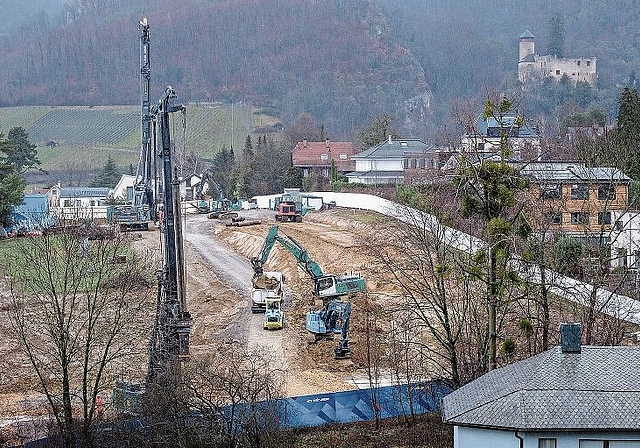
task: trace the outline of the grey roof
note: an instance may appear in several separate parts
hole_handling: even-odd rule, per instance
[[[110,188],[96,187],[64,187],[60,189],[60,197],[72,198],[89,197],[107,197],[111,189]]]
[[[418,139],[393,139],[389,140],[386,140],[378,145],[356,154],[351,157],[353,159],[376,158],[403,158],[405,152],[426,152],[433,148],[433,145],[429,145]]]
[[[536,128],[525,120],[520,127],[516,125],[516,121],[519,117],[515,114],[505,114],[502,118],[502,127],[505,132],[509,133],[509,138],[538,138],[541,136]],[[491,130],[499,133],[495,135],[499,137],[500,124],[496,118],[491,116],[485,119],[481,114],[476,123],[478,134],[485,136],[489,136]]]
[[[526,31],[519,36],[519,39],[534,39],[534,35],[527,29]]]
[[[526,430],[550,430],[557,429],[590,430],[639,430],[640,423],[640,347],[608,347],[582,346],[582,353],[564,353],[557,347],[529,358],[493,371],[462,387],[444,398],[443,405],[443,421],[457,425]]]
[[[534,62],[536,61],[535,56],[531,53],[529,53],[523,58],[518,62]]]
[[[587,182],[611,182],[613,181],[621,183],[631,182],[632,179],[627,176],[617,168],[609,167],[587,167],[583,164],[567,162],[550,162],[548,163],[531,163],[525,166],[521,170],[521,174],[534,180],[540,182]]]

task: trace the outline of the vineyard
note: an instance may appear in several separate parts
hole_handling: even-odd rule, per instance
[[[101,168],[110,155],[116,162],[117,166],[127,173],[131,164],[135,166],[139,157],[141,126],[139,106],[35,106],[31,107],[20,107],[0,108],[0,131],[6,135],[11,128],[21,126],[28,132],[30,141],[36,144],[43,169],[54,174],[73,169],[91,172]],[[242,148],[248,135],[259,126],[273,124],[275,118],[257,114],[254,108],[247,104],[196,103],[187,105],[184,120],[181,114],[173,114],[171,126],[172,136],[175,145],[210,160],[223,146],[227,148]]]

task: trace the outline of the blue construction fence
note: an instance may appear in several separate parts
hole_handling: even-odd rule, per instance
[[[258,424],[271,428],[294,428],[315,427],[329,424],[348,423],[373,420],[377,414],[380,419],[406,416],[411,414],[418,415],[440,411],[442,398],[454,390],[444,381],[431,381],[405,385],[385,386],[372,389],[361,389],[338,392],[288,397],[269,402],[261,402],[222,410],[231,421],[232,432],[241,431],[248,422],[244,419],[253,420],[256,416],[256,410],[260,410]],[[46,446],[52,441],[46,438],[24,444],[23,447],[34,448]],[[133,418],[124,423],[132,428],[144,428],[143,420]],[[197,413],[185,422],[186,427],[198,421],[202,416]],[[132,399],[139,400],[141,395],[137,394]]]
[[[335,423],[346,423],[373,420],[377,414],[378,418],[389,418],[423,414],[439,411],[443,397],[454,390],[445,381],[431,381],[406,385],[387,386],[370,389],[362,389],[338,392],[290,397],[278,400],[277,405],[279,416],[274,418],[276,426],[293,428],[312,427]]]

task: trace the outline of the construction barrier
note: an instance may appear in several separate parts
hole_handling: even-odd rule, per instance
[[[423,414],[439,411],[442,398],[454,390],[442,381],[432,381],[418,384],[379,387],[374,389],[362,389],[332,393],[291,397],[280,400],[281,426],[293,428],[311,427],[334,423],[347,423],[370,420],[374,419],[377,413],[378,418],[391,418],[414,414]]]

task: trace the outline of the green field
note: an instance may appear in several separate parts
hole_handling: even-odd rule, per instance
[[[110,155],[124,172],[128,172],[130,165],[136,166],[139,157],[141,128],[140,106],[33,106],[0,108],[0,131],[6,135],[11,128],[21,126],[28,132],[30,141],[37,145],[38,153],[44,170],[54,173],[72,169],[91,172],[102,167]],[[223,147],[241,149],[244,145],[246,136],[261,124],[274,122],[273,117],[255,115],[255,108],[245,103],[228,104],[214,103],[188,103],[183,121],[182,113],[172,114],[171,130],[174,143],[177,147],[209,160]],[[54,148],[46,145],[51,141],[58,143]]]

